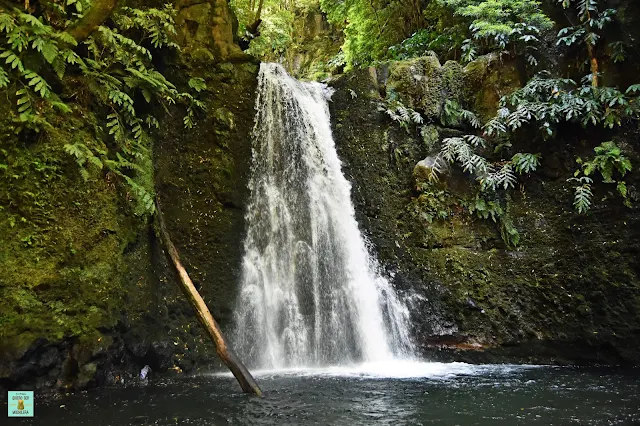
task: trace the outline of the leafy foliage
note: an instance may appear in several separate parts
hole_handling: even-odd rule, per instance
[[[419,112],[411,108],[404,106],[399,100],[386,100],[378,104],[378,110],[383,112],[390,117],[393,121],[397,123],[409,133],[409,126],[413,124],[421,124],[425,121]]]
[[[14,8],[10,11],[0,9],[0,88],[13,88],[15,94],[18,116],[16,120],[20,125],[19,129],[28,128],[37,131],[50,125],[38,111],[47,111],[55,108],[63,112],[68,112],[69,108],[51,90],[51,86],[39,71],[48,65],[54,70],[58,78],[63,78],[66,65],[75,63],[79,58],[72,49],[77,43],[68,33],[55,31],[51,26],[45,24],[42,19]]]
[[[514,47],[518,53],[525,55],[527,61],[531,66],[536,66],[538,62],[536,58],[537,46],[541,32],[551,28],[552,22],[541,10],[539,0],[440,0],[446,5],[455,10],[455,14],[472,20],[468,28],[472,36],[464,41],[462,47],[464,61],[471,61],[481,52],[495,49],[504,50],[510,47]]]
[[[504,243],[509,247],[517,247],[520,241],[520,235],[517,229],[513,225],[511,218],[508,211],[508,203],[504,209],[502,203],[495,196],[495,194],[482,193],[475,196],[475,199],[467,203],[466,206],[470,213],[475,215],[479,218],[486,220],[490,220],[499,225],[501,237]]]
[[[139,168],[138,164],[147,154],[149,143],[146,129],[158,126],[158,120],[151,116],[140,116],[138,99],[168,105],[180,102],[186,106],[185,127],[192,127],[198,110],[204,110],[204,105],[196,96],[186,92],[180,92],[158,71],[153,68],[150,48],[179,48],[171,39],[175,33],[172,6],[166,5],[161,9],[152,8],[143,10],[124,7],[113,15],[114,27],[101,26],[81,44],[82,57],[76,51],[77,43],[64,29],[73,22],[67,19],[70,7],[80,13],[91,4],[84,0],[77,0],[59,4],[50,4],[52,10],[38,16],[16,9],[8,10],[0,9],[0,62],[0,87],[13,91],[16,105],[18,133],[26,129],[40,131],[50,129],[49,116],[72,113],[72,107],[63,101],[53,89],[68,74],[73,74],[82,84],[77,91],[88,91],[92,101],[105,110],[106,129],[109,136],[108,150],[88,143],[67,144],[64,150],[76,160],[84,180],[91,178],[89,171],[107,170],[117,175],[128,186],[144,212],[153,213],[152,188],[139,186],[131,177]],[[207,88],[203,80],[191,79],[189,86],[197,93]]]
[[[481,183],[483,189],[512,188],[517,181],[514,172],[521,174],[534,172],[540,164],[540,154],[515,153],[510,160],[492,164],[482,156],[475,153],[475,149],[487,146],[490,139],[495,145],[526,125],[537,124],[544,137],[548,138],[554,135],[558,124],[566,122],[579,124],[583,126],[598,125],[611,128],[621,125],[623,118],[638,118],[638,100],[635,94],[638,90],[635,86],[630,86],[624,94],[615,88],[589,85],[579,86],[572,80],[546,78],[539,74],[530,80],[524,87],[501,99],[498,113],[482,127],[482,137],[475,135],[444,139],[441,153],[448,161],[458,163]],[[619,149],[612,148],[608,142],[595,149],[598,156],[583,169],[586,178],[595,170],[604,170],[603,178],[610,181],[613,168],[618,166],[630,169],[630,162],[615,162],[614,157],[619,154]],[[583,202],[591,195],[590,188],[591,180],[581,179],[579,183],[581,202],[575,207],[580,211],[586,211],[590,204]]]
[[[277,6],[266,8],[260,28],[260,36],[251,41],[250,48],[247,52],[258,57],[270,57],[277,58],[281,57],[293,42],[293,23],[295,15],[289,10],[285,9],[280,9]]]
[[[330,0],[319,0],[322,11],[326,13],[328,20],[336,26],[344,28],[345,41],[342,47],[344,53],[347,70],[354,67],[363,66],[386,57],[388,48],[399,43],[404,39],[424,27],[425,19],[422,13],[422,2],[415,0],[404,1],[396,0],[349,0],[342,2],[338,2]]]
[[[458,127],[466,123],[475,128],[480,128],[481,123],[477,116],[472,112],[461,107],[457,101],[450,99],[445,100],[445,101],[440,119],[442,124],[445,126]]]
[[[584,63],[588,63],[591,72],[588,78],[592,86],[596,87],[599,86],[599,61],[596,48],[603,36],[602,30],[608,25],[613,22],[617,10],[609,8],[604,10],[599,9],[599,0],[557,0],[566,9],[574,9],[576,15],[579,21],[579,24],[561,29],[558,35],[557,45],[562,45],[569,47],[580,44],[585,48],[588,58]],[[615,63],[624,60],[624,45],[619,40],[608,44],[612,50],[612,58]]]
[[[595,155],[591,160],[584,160],[578,157],[577,162],[581,167],[569,181],[579,183],[575,188],[574,201],[574,206],[579,213],[586,213],[591,207],[593,194],[591,190],[591,185],[594,181],[591,177],[594,173],[599,172],[602,178],[604,183],[614,183],[618,192],[623,198],[627,206],[631,205],[628,198],[626,181],[618,180],[614,180],[615,173],[622,178],[632,170],[632,165],[630,160],[625,157],[621,149],[612,140],[601,144],[594,149]]]
[[[580,213],[586,213],[590,209],[591,205],[591,201],[593,194],[591,189],[591,185],[593,181],[590,177],[583,176],[579,178],[570,178],[569,181],[575,181],[580,184],[575,187],[574,201],[573,204],[576,210]]]
[[[461,46],[465,39],[465,34],[457,25],[440,30],[435,27],[431,27],[427,29],[421,29],[412,34],[411,36],[400,43],[389,47],[388,54],[391,58],[399,60],[422,56],[426,55],[433,51],[450,53],[448,52],[453,52]]]

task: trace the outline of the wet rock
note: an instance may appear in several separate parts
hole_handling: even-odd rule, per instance
[[[158,342],[153,342],[148,353],[146,358],[148,361],[150,367],[155,371],[165,371],[173,365],[172,358],[175,351],[175,345],[169,341],[160,341]]]
[[[491,53],[480,57],[466,65],[462,73],[461,89],[466,102],[482,121],[486,121],[495,115],[500,98],[510,93],[520,86],[520,79],[514,62],[502,59],[496,54]]]
[[[194,368],[194,364],[193,361],[188,358],[185,357],[179,361],[178,365],[185,373],[189,372]]]
[[[436,183],[448,173],[449,169],[448,164],[439,156],[429,156],[418,162],[413,170],[413,176],[416,182],[416,186],[420,186],[423,184]]]
[[[75,387],[78,389],[83,389],[87,387],[94,378],[96,374],[97,369],[97,365],[94,363],[87,363],[81,367],[79,373],[75,382]]]
[[[139,342],[135,341],[128,341],[126,344],[126,348],[137,358],[141,359],[146,356],[150,346],[147,342],[143,341]]]
[[[48,368],[53,366],[61,362],[61,357],[59,352],[57,348],[51,347],[41,355],[39,360],[38,365],[43,368]]]
[[[610,198],[590,215],[576,215],[571,209],[571,199],[566,182],[575,169],[575,156],[584,154],[586,145],[599,143],[598,135],[561,129],[554,145],[542,146],[530,138],[518,139],[517,151],[540,150],[545,161],[551,161],[552,173],[523,179],[524,187],[505,196],[508,212],[522,236],[518,249],[507,248],[501,237],[499,224],[480,219],[466,207],[475,201],[476,191],[469,176],[455,166],[446,180],[446,190],[428,188],[416,194],[416,181],[425,181],[433,167],[433,150],[420,143],[418,131],[408,133],[375,112],[375,103],[349,97],[349,90],[367,94],[373,85],[366,70],[359,70],[333,81],[336,93],[330,106],[335,143],[346,175],[353,185],[352,196],[358,222],[367,235],[381,264],[393,270],[394,285],[408,294],[414,338],[430,357],[436,352],[432,359],[452,359],[479,362],[557,362],[631,364],[640,363],[640,308],[637,255],[640,248],[640,216],[637,208],[630,209]],[[494,115],[499,98],[520,85],[517,71],[507,57],[487,56],[470,63],[463,71],[460,99],[483,120]],[[431,93],[424,76],[436,76],[441,72],[435,59],[419,59],[390,64],[387,94],[394,88],[402,101],[417,107]],[[397,161],[398,148],[411,143],[422,150],[407,156],[411,161]],[[440,138],[461,135],[456,129],[437,129]],[[635,124],[622,139],[636,140],[640,131]],[[435,329],[438,322],[451,325],[451,329]],[[628,155],[638,158],[638,151],[630,146]],[[635,185],[640,185],[637,175],[628,175]],[[450,342],[439,339],[440,335],[451,336]]]
[[[449,61],[442,65],[434,54],[405,61],[392,62],[387,83],[387,95],[391,92],[395,93],[404,105],[421,111],[429,119],[434,120],[440,117],[445,100],[461,102],[463,70],[459,63],[453,61]]]

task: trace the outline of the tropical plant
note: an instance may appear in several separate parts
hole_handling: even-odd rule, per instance
[[[594,87],[598,87],[599,83],[599,61],[597,55],[597,49],[598,43],[602,36],[601,32],[604,27],[612,22],[617,10],[611,8],[600,10],[598,6],[599,0],[558,0],[566,10],[573,7],[579,20],[580,24],[561,29],[558,35],[557,44],[569,47],[579,44],[581,44],[586,48],[589,66],[591,72],[589,76],[590,83]],[[624,45],[620,41],[614,42],[609,45],[613,50],[613,59],[617,62],[624,59]]]
[[[378,110],[385,113],[387,115],[395,122],[399,124],[402,128],[409,132],[409,126],[413,124],[421,124],[425,121],[419,112],[402,104],[398,99],[386,99],[378,103]]]
[[[79,13],[89,8],[90,3],[86,1],[68,1],[65,5],[51,4],[52,10],[37,16],[15,8],[10,10],[0,9],[0,58],[4,63],[0,68],[0,88],[14,93],[16,108],[13,120],[18,124],[14,130],[19,133],[26,129],[46,132],[52,128],[48,121],[53,115],[70,113],[72,109],[53,88],[62,86],[63,78],[70,73],[80,83],[75,95],[87,91],[92,100],[106,111],[104,118],[108,135],[113,143],[75,143],[65,145],[65,151],[75,159],[85,180],[90,178],[89,171],[106,169],[121,177],[143,208],[137,211],[153,213],[153,189],[150,185],[142,186],[131,177],[137,171],[141,172],[140,164],[148,155],[149,143],[146,129],[159,127],[158,120],[154,116],[139,114],[140,98],[146,103],[157,102],[166,106],[178,102],[186,107],[185,126],[192,127],[197,110],[204,110],[204,105],[194,94],[179,91],[158,71],[153,68],[150,48],[179,48],[172,40],[174,33],[174,9],[169,4],[161,9],[154,8],[143,10],[124,7],[112,15],[113,27],[100,26],[82,42],[82,57],[74,50],[79,44],[65,29],[71,24],[66,18],[71,7]],[[196,92],[205,89],[204,80],[189,85]]]
[[[469,26],[471,36],[462,43],[463,60],[471,62],[479,53],[485,53],[490,50],[505,50],[511,47],[516,54],[524,55],[528,63],[534,66],[538,64],[536,57],[540,33],[551,28],[554,23],[541,11],[540,2],[536,0],[439,0],[445,5],[453,9],[456,15],[472,20]]]
[[[621,179],[632,170],[632,165],[630,160],[625,156],[620,147],[610,140],[601,144],[594,149],[595,155],[591,160],[584,160],[578,156],[576,161],[581,166],[568,181],[579,184],[575,187],[574,202],[574,206],[579,213],[585,213],[591,208],[593,195],[591,187],[593,180],[591,176],[599,171],[604,183],[611,183],[616,184],[616,188],[618,192],[624,199],[625,205],[630,206],[626,182],[622,180],[615,180],[613,175],[618,175]]]
[[[344,43],[341,47],[345,57],[346,69],[363,66],[386,57],[388,48],[400,42],[418,30],[424,27],[425,20],[422,9],[422,3],[418,0],[409,0],[405,1],[397,0],[351,0],[340,2],[329,0],[320,0],[320,6],[330,22],[340,28],[344,28]]]

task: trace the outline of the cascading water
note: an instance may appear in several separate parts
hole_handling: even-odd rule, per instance
[[[411,351],[407,320],[408,313],[390,284],[378,271],[376,263],[369,254],[355,218],[350,196],[350,185],[343,175],[331,133],[326,86],[319,83],[305,83],[292,79],[279,64],[261,64],[256,107],[251,176],[249,184],[251,193],[246,215],[247,233],[244,244],[243,275],[236,315],[236,342],[238,351],[249,365],[264,368],[276,368],[344,364],[359,362],[379,362],[410,355]]]

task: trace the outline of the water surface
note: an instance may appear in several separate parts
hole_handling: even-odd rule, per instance
[[[259,371],[255,375],[267,396],[262,399],[242,394],[231,375],[217,374],[162,380],[150,380],[148,384],[125,387],[102,388],[36,404],[36,418],[29,424],[46,425],[243,425],[552,425],[640,425],[640,375],[638,371],[497,365],[476,366],[459,363],[397,363],[389,365],[372,365],[305,370]]]

